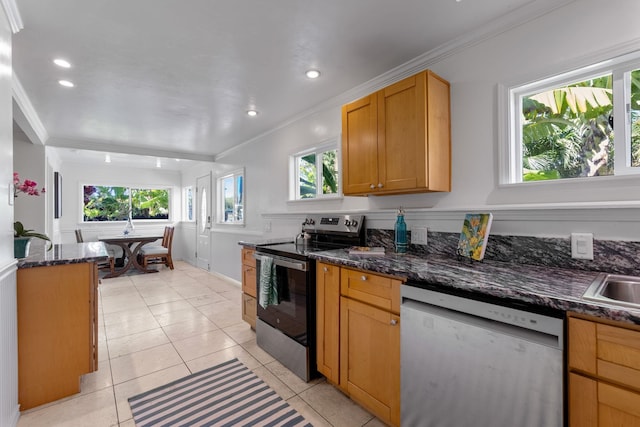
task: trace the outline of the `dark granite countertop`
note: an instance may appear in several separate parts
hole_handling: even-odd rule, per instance
[[[282,238],[264,239],[253,241],[239,241],[238,244],[247,248],[255,249],[259,245],[270,245],[284,243],[289,243],[294,241],[294,238]]]
[[[17,264],[18,268],[27,268],[78,263],[101,261],[108,259],[108,255],[106,247],[103,242],[86,242],[84,243],[60,244],[55,244],[51,250],[47,251],[44,246],[36,246],[31,249],[28,257],[19,259]]]
[[[598,272],[491,261],[476,262],[465,259],[431,255],[420,258],[416,255],[388,253],[383,256],[349,255],[346,249],[315,252],[309,255],[313,258],[330,263],[396,276],[408,280],[410,284],[418,286],[422,283],[455,290],[466,291],[499,298],[514,300],[542,307],[565,311],[571,311],[629,323],[640,324],[640,310],[637,310],[589,301],[582,298],[584,292],[597,276]]]

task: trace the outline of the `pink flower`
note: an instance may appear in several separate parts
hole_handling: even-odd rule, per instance
[[[13,176],[13,181],[15,189],[14,197],[17,197],[19,193],[24,193],[28,195],[34,196],[38,196],[42,193],[45,193],[45,188],[38,190],[36,182],[25,178],[24,182],[21,182],[18,173],[14,171]]]

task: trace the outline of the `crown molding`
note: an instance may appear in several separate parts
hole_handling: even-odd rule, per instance
[[[213,156],[204,155],[195,153],[187,153],[142,147],[132,146],[112,143],[111,141],[87,139],[77,139],[61,137],[51,137],[47,142],[47,146],[83,150],[126,154],[166,158],[173,158],[196,161],[207,162],[214,162]],[[87,142],[92,143],[88,148]]]
[[[367,95],[426,69],[448,57],[461,52],[511,29],[529,22],[577,0],[533,0],[527,4],[508,13],[481,28],[466,34],[427,52],[391,70],[337,96],[329,99],[309,109],[303,111],[291,117],[277,126],[267,131],[218,154],[214,157],[218,161],[234,152],[263,138],[304,118],[328,109],[338,107]]]
[[[14,70],[12,78],[13,115],[13,118],[21,129],[23,130],[33,144],[44,145],[49,138],[48,132],[40,119],[27,94],[20,82]]]
[[[20,30],[24,28],[23,24],[18,8],[17,4],[15,0],[1,0],[1,3],[11,27],[11,29],[14,34],[19,32]]]

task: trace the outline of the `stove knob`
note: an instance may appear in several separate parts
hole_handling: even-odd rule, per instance
[[[357,220],[351,220],[351,226],[356,227],[358,223]]]
[[[314,225],[315,223],[314,219],[310,218],[307,220],[309,225]]]
[[[345,226],[350,227],[352,223],[351,222],[349,219],[346,219],[345,222]]]

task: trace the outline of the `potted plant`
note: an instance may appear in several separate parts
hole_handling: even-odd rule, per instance
[[[49,251],[53,246],[50,239],[44,234],[36,232],[30,229],[25,229],[24,225],[19,220],[14,223],[14,256],[17,258],[23,258],[27,255],[30,244],[32,238],[38,238],[49,242]],[[17,198],[20,193],[23,193],[32,196],[38,196],[45,191],[44,187],[38,191],[36,182],[26,179],[23,181],[20,180],[18,173],[14,172],[13,174],[14,194],[14,198]]]

